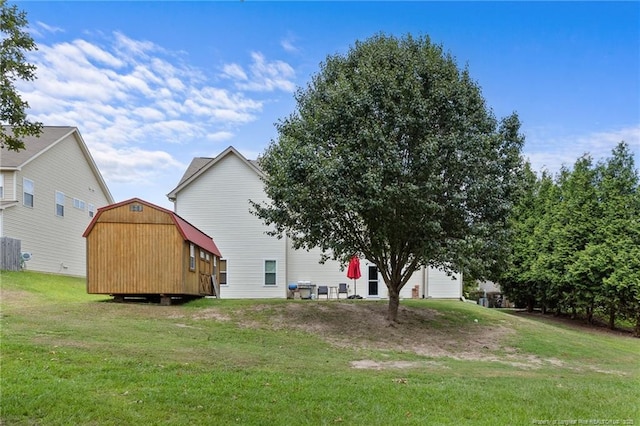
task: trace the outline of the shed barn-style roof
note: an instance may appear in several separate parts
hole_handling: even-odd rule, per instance
[[[212,238],[175,213],[164,208],[138,198],[133,198],[128,200],[106,206],[99,208],[96,214],[82,236],[87,237],[103,212],[126,205],[133,203],[138,203],[163,212],[170,216],[185,241],[190,242],[219,257],[222,257],[218,248]]]

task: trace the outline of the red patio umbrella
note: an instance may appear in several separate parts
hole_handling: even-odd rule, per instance
[[[357,294],[356,280],[361,277],[360,266],[360,261],[358,256],[354,255],[350,260],[348,267],[347,273],[347,277],[354,280],[354,298]]]

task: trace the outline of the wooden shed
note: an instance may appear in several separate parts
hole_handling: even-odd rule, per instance
[[[172,298],[199,297],[210,295],[219,296],[218,264],[221,255],[212,238],[201,231],[173,212],[137,198],[99,208],[83,235],[86,239],[87,255],[87,293],[92,294],[110,294],[120,301],[127,297],[160,298],[163,304],[171,303]]]

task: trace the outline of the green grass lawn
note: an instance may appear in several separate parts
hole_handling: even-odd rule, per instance
[[[461,302],[413,300],[400,302],[407,323],[387,328],[374,309],[384,309],[384,302],[362,301],[221,300],[205,299],[178,306],[111,302],[107,297],[86,294],[84,280],[29,272],[1,272],[1,425],[52,425],[198,425],[307,425],[336,424],[363,425],[431,425],[640,424],[640,340],[629,336],[585,330],[514,315]]]

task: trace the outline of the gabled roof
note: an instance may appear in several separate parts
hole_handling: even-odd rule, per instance
[[[191,162],[187,168],[185,172],[179,181],[178,186],[205,166],[214,159],[210,157],[195,157]]]
[[[5,147],[1,148],[0,165],[3,169],[14,169],[18,170],[25,165],[49,149],[58,142],[78,129],[74,127],[64,126],[44,126],[40,137],[30,136],[26,136],[22,138],[25,144],[25,149],[19,151],[9,150]],[[3,131],[7,133],[11,132],[11,126],[3,126]]]
[[[207,251],[221,258],[220,252],[212,238],[175,213],[169,210],[138,198],[131,198],[131,199],[99,208],[96,214],[82,236],[87,237],[103,212],[126,205],[133,203],[138,203],[163,212],[169,214],[184,240],[190,242]]]
[[[84,155],[89,165],[100,185],[103,192],[109,201],[113,203],[113,198],[82,137],[76,127],[66,126],[43,126],[42,131],[39,137],[31,136],[27,136],[22,138],[25,144],[25,149],[18,151],[9,150],[6,148],[0,148],[0,169],[9,171],[20,170],[26,165],[44,154],[54,146],[69,136],[73,135]],[[3,126],[4,132],[11,132],[11,126]]]
[[[264,176],[263,172],[259,167],[257,161],[247,159],[238,151],[232,146],[230,146],[222,152],[216,158],[198,157],[194,158],[188,167],[177,186],[169,193],[167,195],[170,201],[174,201],[178,192],[184,188],[228,155],[235,155],[239,158],[260,177]]]

